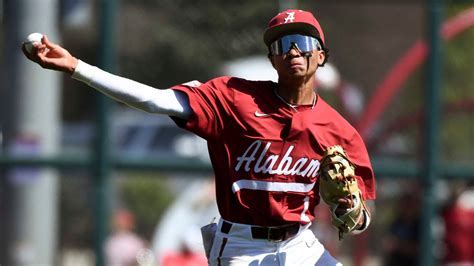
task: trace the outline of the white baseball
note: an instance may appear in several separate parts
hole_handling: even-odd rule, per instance
[[[41,43],[43,36],[41,33],[32,33],[30,34],[29,34],[24,42],[25,48],[29,54],[30,53],[33,51],[33,44],[37,42]]]

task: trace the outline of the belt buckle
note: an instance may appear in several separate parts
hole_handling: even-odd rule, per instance
[[[280,242],[285,240],[286,236],[286,230],[285,230],[281,228],[273,227],[269,227],[267,233],[267,240],[271,242]]]

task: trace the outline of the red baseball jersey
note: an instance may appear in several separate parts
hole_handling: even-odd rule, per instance
[[[360,136],[351,125],[319,96],[314,107],[310,106],[299,106],[296,112],[275,94],[276,83],[269,81],[253,81],[230,77],[220,77],[202,84],[196,81],[176,86],[172,89],[186,93],[193,113],[188,120],[173,118],[178,125],[198,135],[207,140],[212,165],[215,173],[217,205],[222,218],[232,222],[265,226],[274,226],[297,222],[304,224],[314,220],[314,207],[319,203],[318,178],[319,161],[325,149],[334,145],[341,145],[355,165],[358,183],[365,199],[375,199],[375,184],[373,172],[365,146]]]

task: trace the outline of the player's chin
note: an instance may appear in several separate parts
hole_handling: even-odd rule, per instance
[[[280,71],[279,70],[279,74],[280,78],[289,79],[289,80],[298,79],[304,78],[307,74],[307,73],[306,69],[302,68],[285,68],[284,70]]]
[[[304,64],[292,64],[287,66],[287,71],[290,72],[296,72],[294,73],[301,72],[306,72],[307,68],[306,70],[306,65]]]
[[[306,77],[307,74],[306,69],[293,69],[293,71],[288,71],[287,76],[294,79],[302,78]]]

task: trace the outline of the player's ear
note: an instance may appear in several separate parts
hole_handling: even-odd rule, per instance
[[[317,50],[317,55],[318,65],[321,66],[324,64],[326,56],[326,54],[324,50],[319,50],[318,52]]]

